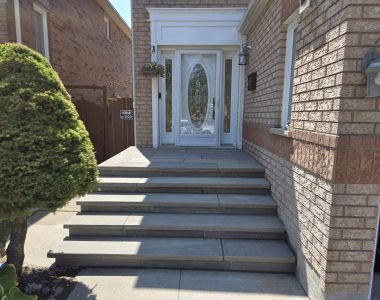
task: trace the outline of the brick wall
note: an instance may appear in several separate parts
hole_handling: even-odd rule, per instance
[[[136,117],[135,121],[137,130],[136,135],[136,145],[152,145],[152,101],[151,88],[152,84],[151,79],[140,75],[140,71],[143,64],[151,61],[150,36],[150,24],[148,21],[149,15],[145,7],[233,7],[245,7],[250,0],[148,0],[144,1],[136,0],[132,0],[133,25],[134,55],[135,89],[135,111]]]
[[[8,40],[7,18],[7,0],[0,0],[0,43],[4,42]]]
[[[48,21],[49,51],[50,61],[53,67],[59,74],[64,84],[87,85],[108,85],[111,80],[129,88],[114,86],[115,91],[123,97],[132,97],[132,48],[130,38],[110,19],[111,41],[105,38],[103,34],[104,11],[95,0],[81,0],[79,5],[77,0],[60,0],[56,1],[45,1],[48,5]],[[22,38],[23,44],[35,49],[35,40],[33,8],[33,0],[21,0],[20,7]],[[8,14],[13,17],[8,20],[9,41],[15,41],[13,0],[8,0]],[[109,93],[114,92],[111,87]]]
[[[283,23],[295,7],[290,1],[271,1],[247,37],[252,48],[250,62],[246,72],[258,71],[258,83],[256,92],[246,92],[244,114],[244,149],[265,165],[268,178],[272,185],[273,195],[279,206],[279,215],[287,227],[290,242],[297,253],[298,262],[297,275],[312,299],[367,299],[371,277],[374,243],[378,216],[380,172],[379,99],[365,98],[365,77],[362,72],[362,58],[380,36],[379,1],[348,1],[326,0],[317,2],[317,8],[302,14],[298,27],[292,112],[292,138],[269,134],[269,128],[280,125],[286,30]]]

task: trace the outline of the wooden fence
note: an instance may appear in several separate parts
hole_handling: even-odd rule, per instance
[[[80,97],[78,100],[74,95],[73,102],[76,107],[78,112],[88,131],[96,152],[97,161],[100,163],[129,147],[134,145],[134,127],[133,100],[129,98],[112,98],[108,97],[107,86],[83,85],[67,85],[66,88],[74,93],[79,90],[86,91],[94,91],[101,94],[97,98],[101,97],[101,101],[97,101],[91,97]]]

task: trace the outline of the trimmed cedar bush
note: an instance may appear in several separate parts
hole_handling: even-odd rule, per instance
[[[21,273],[24,256],[24,245],[27,228],[27,217],[37,210],[44,210],[53,211],[65,205],[68,201],[76,196],[83,195],[94,189],[97,183],[97,166],[92,144],[89,138],[88,133],[58,75],[42,55],[22,45],[9,43],[0,45],[0,219],[7,219],[11,221],[10,243],[7,249],[7,263],[15,265],[17,272]]]

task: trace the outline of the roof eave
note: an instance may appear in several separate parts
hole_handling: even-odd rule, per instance
[[[252,0],[248,8],[247,12],[239,26],[239,32],[240,32],[245,35],[249,33],[253,26],[261,15],[267,5],[270,1],[271,0]]]

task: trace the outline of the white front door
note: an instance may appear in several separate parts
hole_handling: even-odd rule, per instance
[[[236,62],[236,51],[208,50],[176,50],[174,51],[161,51],[161,63],[165,65],[168,75],[160,81],[160,128],[161,144],[173,144],[177,146],[216,146],[225,145],[236,146],[237,102],[238,94],[236,80],[238,70]]]
[[[221,80],[220,63],[221,55],[220,51],[177,51],[176,56],[180,75],[178,78],[176,88],[178,102],[177,113],[178,118],[175,121],[178,127],[176,137],[176,144],[180,146],[218,146],[220,143],[219,133],[220,121],[220,78]]]

